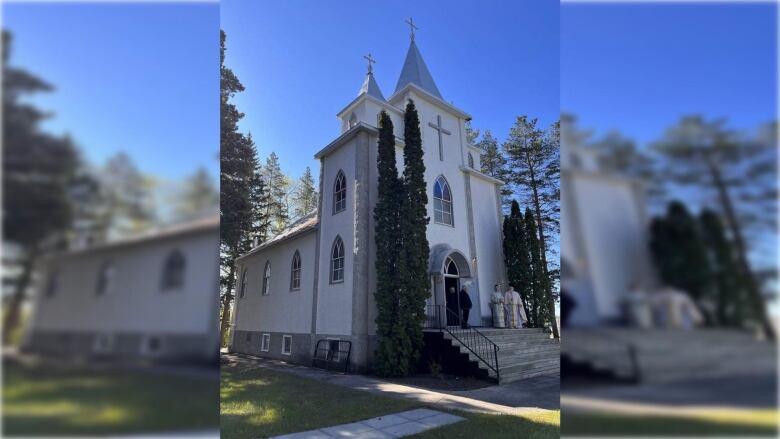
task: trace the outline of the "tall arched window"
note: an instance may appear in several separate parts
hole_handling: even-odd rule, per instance
[[[458,276],[459,274],[458,268],[457,265],[453,259],[449,257],[448,256],[445,262],[445,274],[450,275]]]
[[[343,282],[344,278],[344,262],[345,254],[343,240],[337,235],[332,248],[330,270],[330,283],[336,283]]]
[[[96,295],[102,295],[109,294],[112,290],[115,276],[116,272],[114,264],[112,261],[106,261],[102,266],[99,272],[96,287]]]
[[[248,272],[247,268],[243,268],[241,275],[240,282],[239,293],[239,297],[242,298],[245,296],[246,287],[247,281],[247,276]]]
[[[335,214],[345,210],[346,208],[346,193],[347,187],[346,178],[343,172],[339,171],[337,175],[334,183],[333,194],[333,213]]]
[[[434,200],[434,219],[435,223],[443,224],[452,226],[454,224],[452,202],[452,196],[450,188],[446,180],[443,176],[438,176],[434,185],[434,192],[433,196]]]
[[[171,252],[165,262],[161,280],[161,289],[164,291],[179,288],[183,286],[185,278],[186,261],[182,253],[178,249]]]
[[[358,122],[357,119],[356,115],[353,113],[352,113],[349,119],[348,126],[350,128],[352,128],[356,126]]]
[[[472,155],[470,151],[468,154],[468,164],[469,168],[473,169],[475,168],[473,155]]]
[[[263,275],[262,290],[262,295],[268,295],[270,291],[270,287],[271,269],[270,261],[267,261],[264,271]]]
[[[290,290],[299,290],[301,281],[301,258],[299,252],[296,250],[293,256],[291,267],[291,275]]]

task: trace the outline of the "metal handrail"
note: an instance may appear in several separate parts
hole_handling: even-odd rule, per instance
[[[460,323],[461,317],[451,310],[442,305],[428,305],[426,314],[427,316],[425,327],[429,329],[436,329],[445,331],[472,353],[479,360],[496,373],[496,378],[500,383],[500,373],[498,361],[499,346],[475,328],[469,326],[465,328],[461,327]],[[448,325],[447,322],[453,322],[453,325]]]

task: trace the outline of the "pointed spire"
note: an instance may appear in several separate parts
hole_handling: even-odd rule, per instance
[[[370,53],[364,57],[368,63],[368,68],[366,77],[364,81],[358,94],[358,97],[364,93],[381,100],[386,101],[373,75],[373,69],[372,64],[376,63]]]
[[[417,28],[410,18],[407,22],[410,26],[411,30],[410,37],[410,44],[402,70],[396,86],[395,92],[399,91],[409,83],[413,83],[429,93],[443,100],[443,99],[415,43],[415,31]]]

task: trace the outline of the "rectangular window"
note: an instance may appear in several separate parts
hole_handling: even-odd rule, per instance
[[[291,355],[292,347],[292,336],[290,335],[284,335],[283,338],[282,348],[282,352],[280,352],[284,355]]]
[[[270,334],[262,334],[261,345],[261,351],[266,352],[270,351]]]
[[[329,345],[328,358],[334,361],[338,362],[340,359],[340,339],[329,339]]]

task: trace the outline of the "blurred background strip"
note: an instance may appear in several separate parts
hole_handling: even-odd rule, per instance
[[[777,3],[696,4],[658,3],[563,3],[561,10],[562,210],[561,257],[562,367],[562,434],[567,435],[777,435],[777,429],[777,68]]]
[[[3,288],[3,435],[48,435],[167,434],[208,437],[218,435],[218,301],[219,227],[218,205],[219,99],[219,6],[217,2],[57,3],[4,2],[2,6],[3,54]]]

